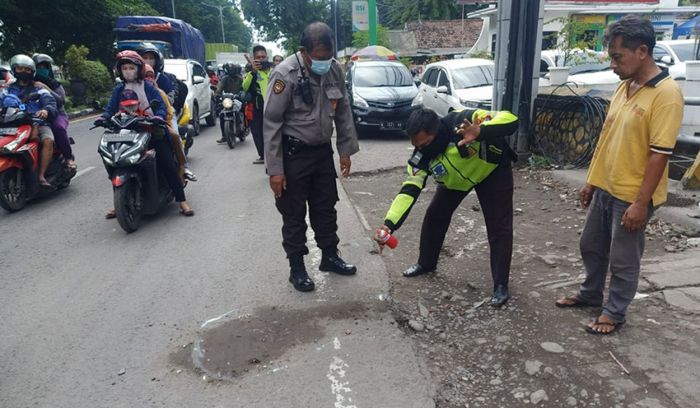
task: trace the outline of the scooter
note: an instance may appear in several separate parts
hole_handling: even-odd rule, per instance
[[[164,177],[156,165],[156,151],[148,148],[151,137],[167,137],[167,124],[162,119],[145,117],[132,112],[121,111],[97,126],[105,128],[98,149],[113,186],[116,217],[121,227],[128,233],[136,231],[140,226],[142,215],[155,214],[173,200],[174,196]],[[163,134],[163,136],[154,136],[154,132]],[[155,107],[156,101],[152,101],[150,105]]]
[[[62,189],[68,187],[71,180],[76,174],[76,170],[67,167],[65,160],[58,149],[54,149],[54,153],[45,174],[45,178],[55,188],[47,188],[39,183],[40,142],[31,134],[38,129],[34,126],[36,118],[20,107],[6,107],[0,110],[0,206],[8,212],[13,212],[21,210],[29,200],[50,194],[57,189]]]
[[[222,97],[220,119],[222,126],[222,136],[226,141],[230,149],[235,148],[237,141],[243,142],[247,135],[247,126],[245,126],[243,107],[243,98],[242,94],[223,93]]]

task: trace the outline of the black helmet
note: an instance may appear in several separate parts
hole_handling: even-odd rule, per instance
[[[161,51],[152,43],[148,42],[144,42],[136,51],[143,57],[145,53],[153,53],[155,57],[155,64],[153,67],[156,72],[162,72],[164,67],[163,55]]]
[[[242,69],[240,65],[232,63],[228,62],[230,63],[225,63],[223,67],[225,74],[233,76],[240,75]]]

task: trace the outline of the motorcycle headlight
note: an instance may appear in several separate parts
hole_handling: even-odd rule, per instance
[[[225,98],[222,103],[222,106],[226,109],[231,109],[233,106],[233,100],[229,98]]]
[[[368,109],[369,107],[368,103],[358,94],[354,92],[353,93],[353,106],[364,109]]]

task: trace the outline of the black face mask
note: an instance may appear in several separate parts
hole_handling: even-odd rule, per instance
[[[34,76],[34,74],[32,73],[23,72],[21,73],[16,73],[15,76],[19,81],[28,82],[33,80]]]
[[[438,131],[431,143],[426,146],[419,149],[415,149],[413,155],[409,161],[410,165],[417,168],[427,169],[431,161],[436,158],[445,151],[450,142],[450,137],[443,132]]]

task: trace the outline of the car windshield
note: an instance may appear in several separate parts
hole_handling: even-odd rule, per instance
[[[386,86],[395,87],[405,87],[413,85],[412,78],[408,70],[405,66],[392,64],[393,65],[386,65],[358,66],[355,72],[355,86],[360,87],[382,87]]]
[[[166,65],[164,69],[166,72],[174,74],[176,78],[182,81],[187,81],[187,70],[186,65],[182,64],[175,64],[173,65]]]
[[[453,84],[455,89],[463,89],[484,86],[493,85],[493,66],[483,65],[485,66],[476,66],[457,69],[452,72]]]
[[[695,47],[693,43],[689,43],[685,44],[681,44],[673,45],[671,47],[681,61],[695,60],[696,58],[693,56]]]

